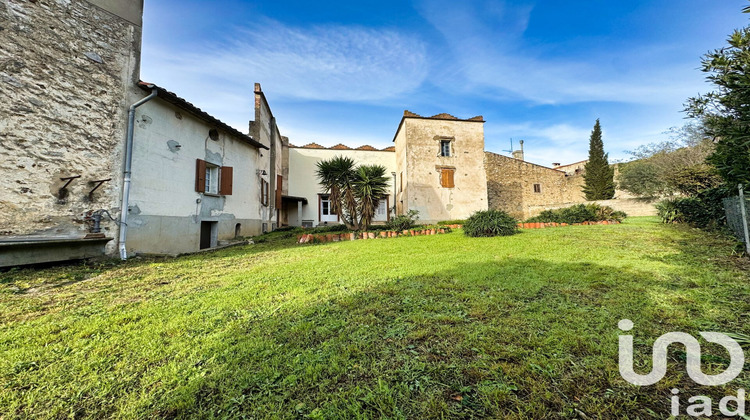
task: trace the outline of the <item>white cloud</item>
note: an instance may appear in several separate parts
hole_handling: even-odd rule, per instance
[[[534,8],[527,4],[512,4],[502,1],[489,2],[490,7],[472,9],[460,2],[446,1],[420,3],[420,12],[443,36],[452,57],[451,62],[458,63],[449,69],[439,69],[438,83],[451,89],[462,88],[466,93],[494,99],[525,100],[543,104],[560,104],[591,101],[604,101],[655,104],[680,103],[693,93],[703,77],[694,69],[695,63],[672,62],[668,59],[680,46],[647,45],[629,49],[620,45],[615,51],[607,49],[605,45],[591,50],[586,57],[562,57],[565,45],[527,45],[522,38]]]

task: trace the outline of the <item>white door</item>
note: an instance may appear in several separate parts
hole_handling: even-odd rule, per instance
[[[388,203],[386,199],[381,199],[375,213],[373,220],[380,222],[388,222]]]
[[[338,222],[338,217],[332,210],[331,202],[328,198],[330,197],[326,195],[320,195],[320,222]]]

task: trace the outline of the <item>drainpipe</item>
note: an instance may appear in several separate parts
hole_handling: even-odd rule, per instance
[[[134,131],[135,117],[135,112],[136,108],[156,97],[158,92],[154,85],[149,85],[152,89],[151,93],[146,97],[135,103],[130,106],[128,116],[128,121],[126,143],[126,151],[124,169],[124,176],[122,192],[122,198],[120,220],[119,249],[120,257],[123,261],[127,259],[126,241],[128,224],[127,226],[129,202],[129,195],[131,178],[132,156]]]

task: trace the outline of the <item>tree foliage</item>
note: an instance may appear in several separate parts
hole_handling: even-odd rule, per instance
[[[584,183],[583,191],[587,200],[605,200],[613,198],[615,190],[614,183],[614,168],[610,167],[608,160],[608,156],[604,151],[601,129],[599,119],[597,119],[591,134],[589,149],[589,159],[585,166]]]
[[[720,179],[714,169],[706,164],[706,159],[713,150],[713,142],[705,136],[702,125],[689,123],[679,128],[674,127],[664,134],[669,134],[670,140],[644,145],[630,152],[635,160],[619,165],[619,173],[617,177],[619,188],[636,195],[645,197],[666,196],[678,193],[691,196],[703,189],[719,186]]]
[[[363,165],[356,167],[353,158],[341,156],[335,156],[328,160],[318,161],[316,173],[320,184],[329,196],[333,212],[337,214],[340,220],[351,230],[359,230],[370,225],[381,200],[386,198],[389,180],[386,174],[386,168],[381,165]]]
[[[719,174],[727,184],[734,186],[740,183],[750,185],[750,27],[736,30],[728,39],[728,45],[705,55],[702,60],[702,71],[707,74],[707,79],[717,88],[708,94],[690,98],[685,106],[689,116],[700,119],[705,127],[707,134],[715,140],[715,149],[708,159],[709,163],[715,166]]]

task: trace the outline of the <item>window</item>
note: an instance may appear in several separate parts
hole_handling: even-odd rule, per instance
[[[333,207],[328,195],[321,194],[319,197],[319,221],[324,222],[337,222],[338,218],[337,213],[333,211]]]
[[[399,188],[399,192],[403,192],[403,170],[400,174],[399,179],[400,183]]]
[[[444,157],[448,157],[451,156],[451,141],[449,140],[441,140],[440,143],[440,156]]]
[[[205,174],[205,188],[204,192],[210,194],[218,194],[219,168],[218,166],[207,164]]]
[[[307,228],[312,228],[313,226],[313,221],[311,220],[303,220],[302,223],[302,227]]]
[[[533,187],[534,193],[541,193],[541,184],[533,184]]]
[[[195,190],[200,193],[209,194],[228,195],[232,195],[233,179],[233,168],[226,166],[221,167],[207,162],[198,158],[196,161],[196,175]]]
[[[455,168],[440,168],[440,183],[443,188],[454,188],[454,176]]]
[[[268,206],[269,202],[269,182],[264,179],[261,179],[261,204],[264,206]]]

